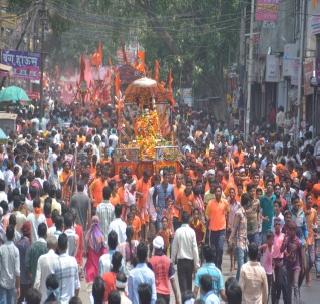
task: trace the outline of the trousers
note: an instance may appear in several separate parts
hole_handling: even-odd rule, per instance
[[[177,264],[177,271],[181,297],[186,291],[192,291],[192,277],[194,269],[194,261],[189,259],[178,259]]]
[[[223,253],[224,243],[226,234],[226,230],[221,230],[217,231],[210,231],[209,234],[210,234],[209,241],[209,245],[214,248],[215,252],[215,264],[221,271]]]
[[[288,304],[288,290],[289,292],[287,281],[287,277],[286,268],[285,268],[283,263],[283,259],[274,259],[274,284],[271,292],[272,300],[272,304],[278,303],[280,299],[282,292],[283,300],[284,304]]]
[[[0,304],[16,304],[16,292],[15,288],[11,289],[7,289],[0,286]]]

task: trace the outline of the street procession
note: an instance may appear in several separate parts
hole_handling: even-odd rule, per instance
[[[317,304],[320,296],[320,120],[320,0],[314,0],[48,0],[0,0],[0,304],[194,304]]]

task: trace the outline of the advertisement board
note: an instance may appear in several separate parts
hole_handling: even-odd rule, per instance
[[[35,53],[23,51],[11,50],[3,50],[1,53],[1,62],[12,67],[12,77],[28,79],[32,80],[40,80],[40,69],[41,53]]]

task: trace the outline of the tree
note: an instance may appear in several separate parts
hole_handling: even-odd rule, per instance
[[[237,61],[239,33],[241,13],[239,8],[241,0],[163,0],[159,1],[147,0],[128,0],[124,1],[108,0],[69,1],[57,0],[46,0],[50,15],[49,21],[52,32],[49,42],[50,48],[49,57],[56,62],[77,64],[80,53],[92,53],[99,41],[104,42],[104,51],[106,55],[113,57],[122,40],[128,44],[135,40],[147,51],[147,63],[152,67],[155,59],[159,59],[161,63],[161,75],[164,80],[170,67],[174,70],[175,87],[193,87],[196,96],[200,97],[215,96],[223,96],[224,87],[223,82],[225,68],[233,62]],[[11,0],[20,10],[19,3],[25,1]]]

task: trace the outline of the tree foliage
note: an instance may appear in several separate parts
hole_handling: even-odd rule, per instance
[[[92,53],[100,40],[104,43],[105,59],[109,56],[115,58],[116,51],[120,46],[122,41],[128,44],[136,40],[147,51],[147,62],[152,69],[155,58],[161,61],[161,75],[164,80],[170,66],[173,70],[175,78],[175,87],[193,87],[196,96],[200,97],[213,96],[222,96],[223,90],[223,79],[224,69],[230,64],[237,61],[240,20],[240,7],[242,0],[134,0],[68,0],[46,0],[50,15],[49,20],[51,30],[50,45],[50,56],[53,61],[58,61],[62,63],[77,64],[80,53]],[[28,7],[28,1],[10,0],[13,4],[21,10],[18,4],[24,2],[24,8]]]

